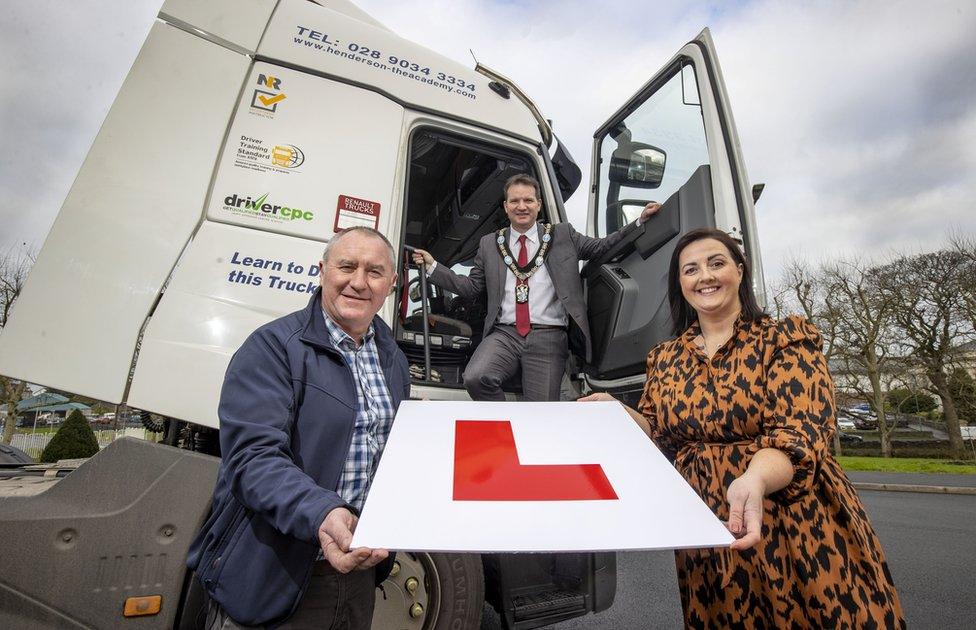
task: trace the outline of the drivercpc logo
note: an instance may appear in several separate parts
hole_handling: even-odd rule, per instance
[[[277,144],[254,136],[240,135],[238,144],[234,158],[234,163],[236,167],[258,172],[285,174],[298,173],[305,160],[305,154],[301,148],[292,144]]]
[[[286,95],[281,90],[281,79],[272,75],[258,74],[257,83],[258,87],[253,92],[250,106],[252,113],[256,113],[264,115],[270,115],[276,112],[279,103],[286,99]]]
[[[269,192],[254,198],[248,195],[236,194],[225,197],[223,209],[234,214],[278,223],[298,220],[311,221],[314,217],[314,212],[307,210],[268,202]]]

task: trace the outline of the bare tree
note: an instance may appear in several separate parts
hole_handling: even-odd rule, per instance
[[[824,339],[823,352],[829,366],[835,354],[838,328],[841,314],[827,288],[823,271],[814,272],[806,261],[795,259],[787,263],[782,276],[774,292],[775,316],[780,318],[790,313],[800,313],[817,326]],[[834,452],[839,456],[842,451],[839,432],[835,427],[833,440]]]
[[[888,421],[886,414],[886,388],[883,382],[887,364],[891,355],[890,348],[891,340],[888,331],[893,311],[891,294],[882,290],[882,271],[860,260],[836,263],[824,269],[826,291],[838,313],[838,323],[835,331],[837,342],[837,355],[845,367],[845,386],[855,391],[869,401],[877,416],[883,457],[891,457],[891,434],[894,425]]]
[[[974,338],[974,323],[966,314],[965,285],[972,280],[970,261],[957,250],[943,250],[911,257],[901,257],[886,267],[884,276],[887,294],[891,295],[893,302],[893,321],[905,354],[914,358],[923,369],[933,391],[941,400],[953,457],[962,458],[964,449],[959,418],[950,385],[949,378],[959,348]]]
[[[960,279],[960,288],[963,308],[972,328],[976,330],[976,237],[957,235],[950,236],[950,241],[952,248],[962,259],[962,271]]]
[[[27,275],[35,260],[37,254],[31,249],[22,247],[17,250],[9,250],[0,257],[0,329],[6,326],[13,304],[23,288]],[[7,415],[3,428],[2,443],[11,444],[16,424],[16,405],[22,399],[28,383],[0,375],[0,404],[6,405]]]
[[[780,319],[793,312],[791,308],[792,302],[787,288],[778,283],[771,286],[767,291],[767,310],[775,319]]]

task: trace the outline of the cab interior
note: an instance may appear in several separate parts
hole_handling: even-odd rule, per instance
[[[439,265],[446,265],[461,275],[469,274],[481,237],[509,225],[502,207],[504,182],[513,175],[524,173],[537,177],[529,156],[499,147],[488,145],[429,128],[420,128],[411,137],[407,181],[404,244],[429,251]],[[468,299],[426,283],[428,312],[427,319],[430,359],[430,374],[426,369],[424,333],[423,284],[419,271],[405,251],[401,259],[398,311],[395,333],[398,343],[408,358],[413,381],[461,388],[463,370],[482,336],[485,314],[485,298]],[[539,220],[548,221],[544,204]]]

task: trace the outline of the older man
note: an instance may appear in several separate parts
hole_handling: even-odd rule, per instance
[[[396,283],[394,252],[390,242],[374,229],[355,227],[335,235],[327,245],[320,266],[320,286],[306,308],[266,324],[253,333],[235,354],[227,370],[219,406],[222,460],[211,514],[191,548],[188,561],[210,597],[207,627],[224,629],[268,624],[284,628],[368,628],[371,622],[376,585],[386,578],[391,563],[386,550],[350,547],[352,533],[400,401],[409,395],[408,364],[387,326],[376,314]]]
[[[426,262],[431,283],[471,299],[487,292],[487,314],[484,324],[484,337],[472,356],[463,375],[465,388],[474,400],[505,400],[501,385],[521,370],[524,399],[536,401],[558,400],[569,349],[568,339],[572,339],[578,354],[587,360],[591,356],[590,336],[579,271],[579,261],[602,256],[631,231],[651,217],[661,206],[655,202],[648,203],[636,221],[604,238],[593,238],[577,233],[568,222],[552,225],[537,223],[542,204],[538,180],[521,173],[510,178],[504,185],[504,209],[510,223],[509,228],[482,237],[470,274],[462,277],[435,261],[427,251],[417,249],[413,257],[416,263]]]

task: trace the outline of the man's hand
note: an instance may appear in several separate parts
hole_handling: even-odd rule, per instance
[[[340,507],[330,511],[318,529],[318,535],[325,559],[329,562],[331,566],[341,573],[348,573],[353,570],[363,570],[374,566],[388,557],[388,551],[383,549],[371,549],[363,547],[350,550],[352,535],[358,520],[348,509]]]
[[[647,222],[652,216],[658,212],[661,207],[661,204],[654,201],[650,201],[652,202],[647,203],[642,212],[640,216],[640,223],[643,224]]]
[[[419,248],[414,250],[412,257],[414,263],[419,266],[424,263],[428,267],[434,264],[435,260],[431,254],[425,250]]]

